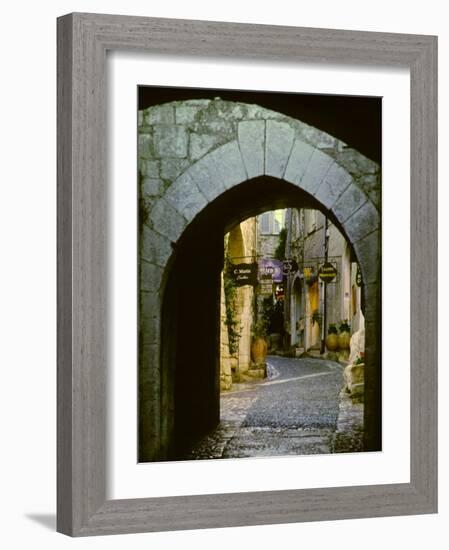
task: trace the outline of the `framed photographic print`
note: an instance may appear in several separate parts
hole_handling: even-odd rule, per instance
[[[305,521],[436,512],[437,503],[436,430],[436,37],[84,14],[71,14],[58,21],[58,530],[72,536]]]
[[[381,451],[380,406],[368,402],[365,422],[362,402],[366,326],[371,330],[366,342],[380,351],[380,300],[381,98],[139,86],[139,120],[139,344],[139,461],[267,456],[372,450]],[[316,126],[345,131],[345,141],[359,140],[359,150],[365,147],[371,159]],[[339,417],[346,416],[351,426],[334,434]],[[346,396],[338,397],[347,375]],[[341,398],[349,403],[339,415]],[[380,352],[375,361],[380,373]]]

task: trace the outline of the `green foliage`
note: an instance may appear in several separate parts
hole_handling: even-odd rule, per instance
[[[340,324],[339,328],[340,332],[350,332],[350,324],[349,324],[347,319],[340,321]]]
[[[276,260],[281,260],[281,261],[285,259],[285,255],[286,241],[287,233],[286,228],[282,228],[279,234],[279,242],[277,247],[274,252],[274,256]]]
[[[318,311],[314,311],[312,315],[312,324],[317,323],[321,326],[322,320],[322,316]]]
[[[224,282],[224,288],[226,311],[226,317],[225,321],[228,333],[228,339],[229,351],[232,357],[238,352],[238,345],[241,334],[241,328],[236,318],[236,310],[237,288],[231,275],[232,263],[228,255],[225,258],[224,274],[223,278]]]
[[[273,299],[270,295],[269,297],[264,298],[262,305],[262,317],[265,323],[266,327],[266,331],[269,333],[283,333],[284,319],[283,302],[279,300],[273,302]]]
[[[263,317],[260,317],[252,326],[252,336],[255,338],[263,338],[265,339],[267,335],[268,324],[267,320]]]
[[[337,329],[336,324],[332,323],[333,324],[329,324],[328,330],[328,334],[338,334],[338,333]]]

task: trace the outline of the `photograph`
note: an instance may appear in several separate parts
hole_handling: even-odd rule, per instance
[[[393,540],[410,550],[444,548],[449,518],[449,442],[439,431],[449,419],[449,369],[437,365],[448,326],[449,292],[438,280],[446,264],[444,245],[448,233],[449,169],[443,158],[448,147],[449,43],[445,3],[435,0],[415,5],[379,0],[370,7],[356,0],[260,3],[167,0],[163,2],[89,0],[5,3],[1,37],[5,83],[1,88],[3,137],[1,222],[2,248],[2,472],[2,547],[54,550],[149,550],[265,550],[299,548],[343,550],[356,545],[366,550],[390,549]]]
[[[139,462],[226,459],[381,451],[381,223],[382,97],[330,95],[286,92],[141,86],[137,86],[138,229]]]

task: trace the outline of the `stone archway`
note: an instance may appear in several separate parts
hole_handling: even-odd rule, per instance
[[[170,379],[173,375],[173,345],[161,347],[161,341],[169,341],[174,313],[167,304],[167,296],[180,291],[178,282],[173,286],[173,266],[189,262],[189,253],[201,260],[202,267],[217,276],[222,260],[214,255],[212,244],[218,242],[219,226],[216,234],[207,236],[210,242],[208,258],[203,258],[199,247],[205,233],[204,219],[212,224],[219,218],[222,230],[274,204],[310,204],[326,213],[338,226],[349,242],[361,267],[366,310],[365,450],[379,450],[381,438],[380,413],[380,345],[380,177],[378,165],[335,138],[292,118],[252,105],[214,100],[197,100],[155,106],[140,114],[139,140],[142,204],[140,246],[140,418],[139,433],[141,461],[165,458],[169,450],[174,428],[168,419],[174,408],[176,399],[170,387]],[[217,383],[213,375],[208,383],[215,393],[204,399],[211,411],[198,433],[217,421]],[[194,269],[185,276],[193,282],[201,271]],[[215,293],[210,291],[211,310],[217,307]],[[203,355],[211,362],[212,349]],[[207,409],[203,407],[196,415],[197,420]],[[213,341],[217,334],[212,331],[210,335]],[[185,307],[196,307],[192,301]]]

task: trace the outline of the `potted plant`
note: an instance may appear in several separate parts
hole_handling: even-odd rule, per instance
[[[313,324],[317,323],[320,327],[321,326],[322,320],[322,316],[316,309],[312,314],[312,324]]]
[[[236,358],[238,354],[239,340],[241,336],[242,327],[238,320],[236,303],[237,301],[237,287],[235,282],[231,275],[232,269],[232,262],[228,254],[225,258],[225,267],[223,281],[224,285],[225,303],[225,322],[228,334],[228,343],[230,356]]]
[[[340,324],[339,328],[338,343],[340,350],[349,350],[350,346],[350,326],[347,319],[344,319]]]
[[[304,279],[305,281],[308,286],[312,286],[313,284],[317,282],[318,279],[316,274],[312,273],[311,273],[304,277]]]
[[[253,325],[252,332],[251,357],[255,364],[260,365],[265,363],[267,352],[268,347],[267,342],[267,322],[263,319],[259,319]]]
[[[328,328],[328,333],[325,340],[326,348],[330,351],[335,351],[338,349],[339,343],[338,333],[336,325],[337,324],[330,324]]]

